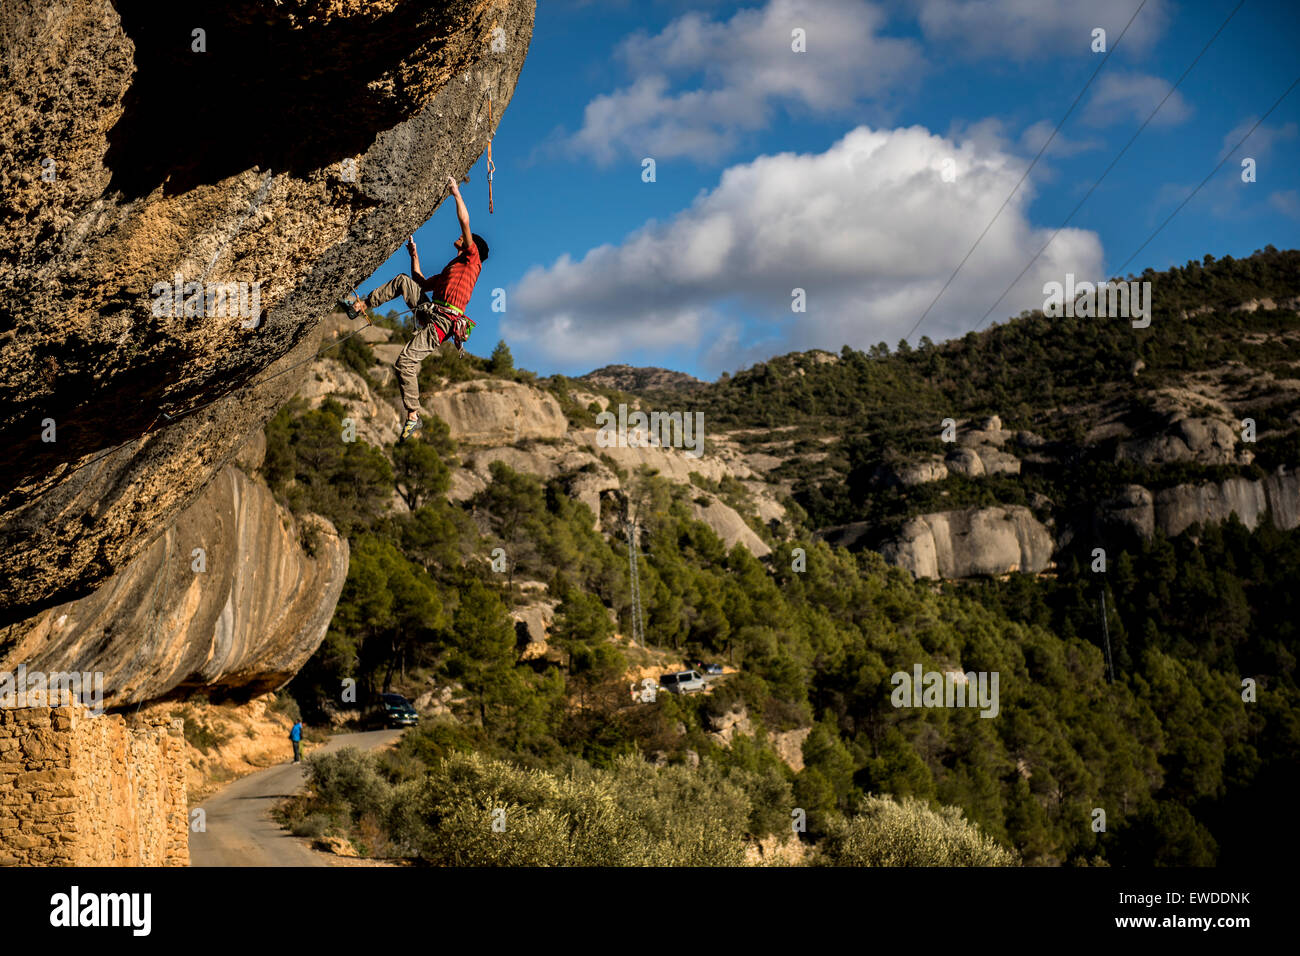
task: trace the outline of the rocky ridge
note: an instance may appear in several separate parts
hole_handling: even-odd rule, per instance
[[[725,435],[708,435],[709,450],[699,458],[690,457],[683,449],[660,446],[657,436],[633,432],[626,444],[602,445],[596,427],[574,427],[553,394],[527,382],[485,376],[461,382],[445,383],[421,397],[425,410],[446,422],[457,447],[459,466],[451,471],[450,500],[467,501],[487,486],[494,461],[543,480],[560,479],[570,495],[590,508],[595,526],[616,517],[611,498],[624,489],[628,477],[647,466],[672,483],[691,488],[693,514],[713,529],[729,548],[739,543],[761,557],[772,550],[743,516],[715,492],[701,486],[694,476],[707,482],[738,480],[750,496],[750,518],[766,523],[785,519],[780,489],[751,467],[743,451]],[[400,421],[392,395],[377,394],[362,377],[327,353],[314,364],[298,394],[315,407],[331,394],[357,419],[359,436],[382,447],[394,442]],[[390,363],[401,348],[389,330],[375,325],[367,333],[376,362],[366,371],[371,382],[386,383],[391,379]],[[575,390],[572,396],[582,405],[609,403],[606,396]],[[343,323],[333,320],[325,326],[329,335],[346,335]]]

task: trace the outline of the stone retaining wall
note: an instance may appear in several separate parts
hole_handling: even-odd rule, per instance
[[[181,721],[89,714],[79,703],[68,706],[0,709],[0,865],[141,866],[185,866],[189,864],[184,742]]]

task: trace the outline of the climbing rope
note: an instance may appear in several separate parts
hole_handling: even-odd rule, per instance
[[[493,135],[492,131],[493,113],[492,100],[490,96],[488,97],[489,115],[489,138],[487,146],[487,179],[489,190],[489,215],[494,212],[493,178],[495,167],[492,156],[492,141]]]
[[[128,445],[155,431],[160,431],[235,392],[260,385],[318,359],[331,349],[340,346],[359,334],[372,324],[367,309],[366,324],[342,339],[336,341],[311,357],[259,381],[247,383],[217,397],[172,415],[161,408],[142,434],[115,445],[64,473],[63,478],[101,460]],[[489,214],[494,214],[494,201],[493,182],[495,167],[492,155],[492,124],[494,116],[492,98],[488,95],[489,117],[489,133],[486,170],[489,193]],[[237,224],[237,231],[249,214],[255,210],[265,196],[271,177],[268,169],[268,175],[249,209]],[[413,313],[413,309],[398,313],[398,317]],[[462,347],[457,349],[463,357],[464,351]],[[215,263],[215,258],[209,266],[209,271]],[[164,420],[164,424],[158,425],[160,418]],[[360,298],[355,289],[353,295]],[[468,182],[468,176],[463,181]]]

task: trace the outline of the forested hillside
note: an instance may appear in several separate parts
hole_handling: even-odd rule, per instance
[[[346,712],[344,680],[439,702],[392,756],[327,758],[314,767],[314,796],[294,803],[285,817],[302,833],[343,832],[370,854],[403,854],[430,862],[738,863],[759,843],[798,841],[801,861],[840,864],[1208,865],[1275,854],[1300,747],[1295,669],[1300,530],[1282,531],[1267,512],[1252,531],[1236,518],[1177,534],[1105,535],[1106,570],[1096,570],[1083,512],[1119,489],[1267,475],[1300,465],[1299,319],[1290,307],[1232,311],[1245,302],[1300,294],[1300,254],[1269,249],[1247,260],[1194,263],[1150,278],[1156,305],[1150,329],[1133,330],[1127,322],[1026,316],[948,344],[785,356],[700,389],[633,395],[515,370],[504,345],[489,360],[431,359],[421,374],[425,395],[458,382],[508,382],[541,390],[562,409],[572,434],[592,429],[598,400],[703,411],[712,431],[766,456],[786,509],[781,520],[759,520],[750,482],[694,474],[688,482],[602,460],[618,480],[581,502],[572,475],[531,474],[494,460],[480,485],[465,485],[469,450],[435,419],[421,440],[401,446],[339,441],[354,394],[289,404],[268,426],[264,480],[291,508],[324,514],[351,543],[351,571],[325,644],[290,689],[315,719]],[[1063,540],[1050,571],[923,582],[867,546],[837,548],[814,532],[847,521],[888,528],[915,513],[986,503],[1029,505]],[[939,445],[942,419],[964,423],[981,415],[1042,439],[1010,472],[905,484],[887,476]],[[1259,435],[1246,456],[1234,445],[1221,462],[1158,459],[1142,443],[1197,394],[1212,394],[1219,414],[1253,415]],[[1001,695],[995,717],[971,708],[895,706],[893,674],[922,671],[997,673]],[[630,682],[703,659],[729,667],[707,694],[634,699]],[[649,649],[632,647],[626,517],[639,520],[641,591]],[[727,501],[767,551],[725,542],[701,517],[701,494]],[[338,357],[368,392],[392,397],[370,348],[352,339]],[[541,654],[519,636],[517,615],[546,601],[553,610]],[[495,806],[529,822],[494,843],[482,833]],[[515,461],[543,461],[556,439],[517,442]],[[615,837],[627,852],[601,856]]]

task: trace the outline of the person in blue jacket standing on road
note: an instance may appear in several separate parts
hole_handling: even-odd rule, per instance
[[[294,753],[293,763],[299,763],[301,759],[301,753],[303,726],[300,719],[294,723],[288,738],[292,741]]]

